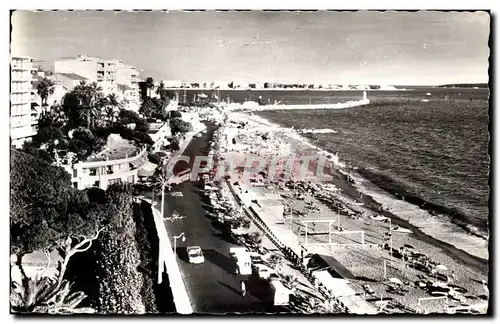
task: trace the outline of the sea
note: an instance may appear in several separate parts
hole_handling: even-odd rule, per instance
[[[322,149],[336,154],[356,181],[356,185],[360,191],[371,196],[393,213],[418,227],[427,234],[483,259],[488,259],[489,179],[489,89],[420,87],[401,91],[367,91],[368,98],[372,101],[369,105],[345,109],[319,110],[265,111],[257,113],[273,123],[297,129],[330,129],[336,133],[310,133],[302,135],[311,143]],[[362,99],[363,91],[252,91],[221,91],[217,94],[223,99],[239,102],[260,100],[265,103],[280,102],[284,104],[335,103]]]

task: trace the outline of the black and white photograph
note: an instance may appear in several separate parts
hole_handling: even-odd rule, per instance
[[[491,315],[491,191],[492,130],[490,77],[492,12],[485,10],[355,11],[311,10],[22,10],[10,10],[9,208],[10,222],[9,306],[11,315],[208,315],[339,316],[356,317],[446,315],[454,318]]]

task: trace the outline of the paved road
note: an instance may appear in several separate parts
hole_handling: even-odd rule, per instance
[[[164,220],[173,246],[173,236],[184,232],[186,236],[186,241],[177,240],[177,255],[179,259],[179,264],[195,313],[229,313],[264,312],[273,310],[270,306],[268,288],[268,284],[252,277],[243,277],[235,274],[235,266],[229,257],[229,247],[238,245],[231,242],[230,238],[224,236],[221,231],[220,225],[207,216],[206,212],[210,207],[203,202],[204,198],[201,190],[196,182],[187,182],[173,187],[173,191],[179,191],[183,193],[183,197],[172,196],[168,194],[165,198],[165,215],[167,219],[175,211],[181,216],[187,217],[180,220]],[[212,137],[214,129],[211,125],[208,125],[207,133],[201,138],[194,138],[183,153],[192,156],[199,154],[208,155],[209,141]],[[186,251],[186,246],[199,245],[203,250],[205,257],[205,263],[197,265],[188,263]],[[241,297],[240,286],[240,280],[247,280],[247,293],[245,297]],[[185,165],[178,168],[186,168]]]

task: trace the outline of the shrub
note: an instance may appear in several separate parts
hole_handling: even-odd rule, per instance
[[[149,153],[148,156],[148,160],[152,163],[157,164],[157,165],[161,163],[161,158],[158,154],[154,153]]]
[[[143,274],[137,270],[140,263],[140,255],[136,238],[136,225],[133,218],[132,199],[130,192],[132,190],[130,186],[110,186],[106,192],[109,203],[110,210],[114,211],[110,217],[110,229],[98,238],[99,248],[96,253],[99,269],[98,273],[99,297],[94,307],[101,313],[122,314],[140,314],[145,313],[146,309],[142,299],[141,292],[143,285]]]
[[[182,114],[178,111],[172,110],[174,111],[170,111],[170,118],[181,118],[182,116]]]
[[[136,122],[135,131],[140,132],[147,132],[150,128],[149,124],[146,120],[142,119],[141,119]]]

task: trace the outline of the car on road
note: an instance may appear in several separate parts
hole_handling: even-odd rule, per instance
[[[181,192],[173,192],[172,191],[171,196],[182,197],[183,197],[183,193]]]
[[[199,264],[204,263],[204,258],[202,250],[199,246],[190,246],[188,247],[187,248],[187,252],[189,260],[190,263],[195,264]]]

